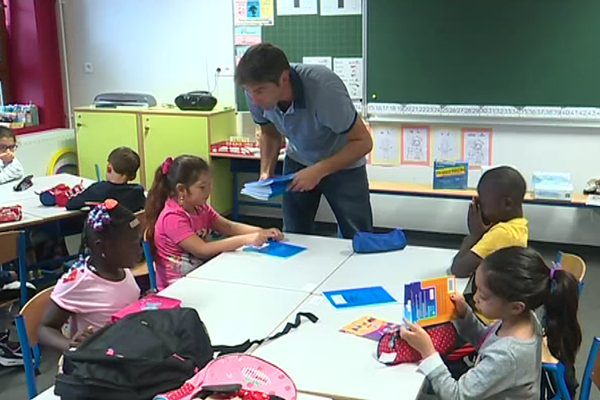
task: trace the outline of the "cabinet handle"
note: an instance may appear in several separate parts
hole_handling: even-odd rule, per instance
[[[77,127],[79,128],[83,126],[83,124],[79,122],[77,122],[76,124],[76,128]]]
[[[148,126],[144,126],[144,130],[146,135],[147,135],[150,129],[150,127]]]

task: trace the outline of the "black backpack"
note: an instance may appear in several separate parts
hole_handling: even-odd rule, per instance
[[[155,395],[176,389],[198,372],[212,360],[215,353],[223,354],[243,352],[252,346],[282,336],[301,324],[301,317],[306,317],[314,323],[319,319],[311,313],[297,313],[295,323],[288,323],[282,332],[265,339],[246,342],[236,346],[212,346],[208,332],[195,309],[181,308],[182,309],[152,310],[129,315],[118,321],[99,330],[83,342],[76,350],[64,353],[62,372],[56,377],[55,392],[63,400],[151,400]]]

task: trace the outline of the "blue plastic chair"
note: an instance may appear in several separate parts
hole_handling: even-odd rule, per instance
[[[11,231],[9,232],[0,233],[0,265],[6,263],[17,260],[18,266],[18,274],[20,282],[20,302],[21,306],[24,306],[28,299],[27,287],[26,285],[28,277],[28,268],[26,260],[26,234],[22,231]]]
[[[98,164],[95,164],[95,169],[96,177],[97,181],[101,181],[102,179],[100,167]]]
[[[547,372],[553,377],[555,382],[556,382],[557,388],[556,396],[550,400],[572,400],[566,383],[565,376],[565,368],[563,363],[559,361],[560,362],[554,363],[542,363],[542,369]],[[546,399],[546,393],[542,392],[541,399]]]
[[[52,286],[40,292],[29,301],[25,305],[15,319],[16,328],[22,352],[29,399],[33,399],[37,394],[36,375],[39,374],[39,368],[41,361],[41,354],[38,342],[38,332],[41,321],[45,311],[48,306],[53,288]]]
[[[600,339],[599,337],[595,337],[593,341],[583,377],[580,394],[580,400],[589,400],[592,384],[592,381],[600,391],[600,361],[599,357]],[[593,373],[596,368],[596,374]]]
[[[154,269],[154,263],[151,251],[149,242],[145,240],[142,243],[144,254],[148,268],[148,272],[150,283],[151,289],[157,290],[156,273]]]

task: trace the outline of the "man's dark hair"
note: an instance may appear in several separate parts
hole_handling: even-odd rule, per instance
[[[140,158],[138,154],[129,147],[118,147],[109,154],[108,160],[116,173],[127,176],[130,180],[134,179],[140,166]]]
[[[248,49],[241,59],[236,69],[235,78],[237,85],[242,85],[250,83],[260,83],[269,82],[278,84],[281,76],[283,72],[290,69],[290,64],[284,52],[278,47],[269,43],[263,43],[252,46]]]
[[[522,205],[526,191],[526,182],[518,170],[508,166],[502,166],[486,171],[482,176],[478,185],[478,190],[491,190],[497,195],[504,198],[510,198],[515,205]]]

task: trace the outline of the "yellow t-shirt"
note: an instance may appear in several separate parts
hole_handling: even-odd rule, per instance
[[[515,218],[509,221],[498,223],[490,228],[476,244],[470,250],[483,259],[494,252],[500,249],[513,246],[518,246],[527,247],[528,241],[528,221],[524,218]]]
[[[499,223],[490,228],[476,244],[470,250],[483,259],[494,252],[503,248],[514,246],[518,246],[527,247],[528,241],[528,221],[524,218],[516,218],[509,221]],[[487,325],[495,321],[487,318],[477,310],[475,310],[476,315]]]

